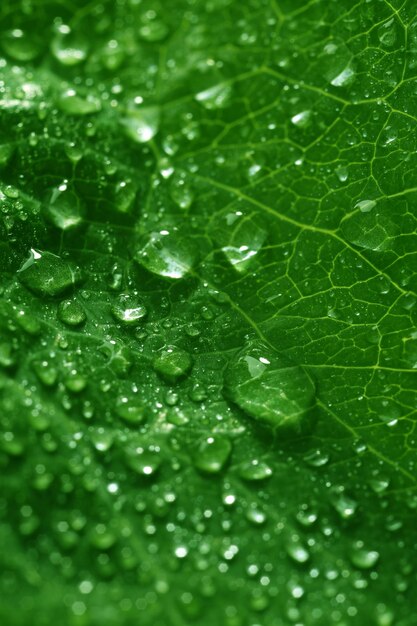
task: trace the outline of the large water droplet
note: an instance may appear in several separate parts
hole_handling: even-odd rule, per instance
[[[34,60],[40,53],[41,49],[41,43],[34,32],[29,33],[17,28],[2,33],[1,38],[1,46],[6,54],[14,60],[21,62],[26,62]]]
[[[84,97],[78,94],[76,90],[72,88],[69,88],[60,95],[57,101],[58,107],[65,113],[71,115],[87,115],[95,113],[101,110],[101,101],[92,94],[88,94]]]
[[[332,86],[339,87],[344,87],[350,85],[354,81],[355,77],[355,72],[351,67],[347,66],[337,75],[330,81]]]
[[[123,294],[118,297],[117,303],[112,306],[111,311],[116,320],[127,326],[135,326],[146,316],[147,310],[143,303],[140,302],[136,297],[129,294]]]
[[[362,569],[370,569],[375,566],[379,559],[379,553],[374,550],[370,550],[365,547],[362,541],[357,541],[354,545],[352,550],[350,554],[350,558],[352,562],[357,568]]]
[[[250,481],[257,481],[264,480],[272,476],[272,470],[270,466],[266,463],[260,460],[256,459],[252,459],[243,463],[239,465],[238,470],[239,476],[245,480]]]
[[[188,374],[191,369],[193,361],[191,355],[187,352],[173,346],[158,354],[153,362],[153,367],[158,374],[168,382],[175,382]]]
[[[228,366],[225,373],[225,392],[227,396],[251,417],[269,426],[276,431],[285,432],[299,433],[311,426],[313,421],[312,410],[315,398],[315,386],[307,372],[301,367],[294,364],[288,359],[261,344],[255,344],[246,348],[235,357]]]
[[[83,62],[87,57],[88,49],[88,45],[86,41],[81,39],[72,33],[69,27],[63,24],[59,29],[60,31],[53,40],[51,46],[52,55],[64,66],[73,66]]]
[[[82,278],[80,270],[52,253],[46,252],[42,252],[32,249],[29,258],[23,265],[18,273],[20,282],[36,294],[42,296],[57,296],[67,291],[81,282]]]
[[[197,469],[206,473],[219,473],[225,465],[231,453],[232,447],[230,440],[224,436],[218,435],[214,435],[208,437],[201,441],[197,449],[194,459],[194,463]]]
[[[84,215],[84,211],[79,200],[72,190],[68,187],[68,183],[65,179],[61,184],[49,191],[45,198],[43,207],[46,217],[58,228],[62,230],[67,230],[81,224]]]
[[[343,221],[341,226],[343,234],[348,241],[362,248],[379,252],[388,249],[392,244],[395,237],[399,232],[399,225],[394,222],[391,216],[385,211],[372,206],[369,208],[368,200],[365,206],[366,211],[353,214]]]
[[[84,323],[86,319],[86,315],[84,309],[80,303],[76,300],[65,300],[59,304],[58,311],[58,317],[61,321],[69,326],[74,327],[78,326]]]
[[[143,107],[145,108],[127,109],[124,116],[121,120],[121,123],[127,136],[134,141],[141,144],[149,141],[157,134],[159,127],[159,109],[156,107]]]
[[[149,271],[160,276],[173,279],[179,279],[186,275],[191,269],[196,259],[196,251],[191,241],[187,238],[181,237],[175,230],[171,232],[163,230],[164,231],[150,233],[145,239],[145,242],[135,254],[135,260]]]

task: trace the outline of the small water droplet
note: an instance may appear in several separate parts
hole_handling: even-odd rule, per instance
[[[43,204],[43,209],[46,216],[57,228],[65,231],[80,225],[84,216],[84,208],[75,194],[70,188],[66,180],[50,190],[45,197]]]
[[[348,178],[348,168],[345,166],[338,166],[335,171],[336,174],[340,182],[346,182]]]

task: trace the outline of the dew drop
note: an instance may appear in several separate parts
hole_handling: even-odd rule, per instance
[[[350,554],[350,558],[353,565],[360,569],[364,569],[364,570],[373,568],[379,560],[379,555],[378,551],[366,549],[362,541],[357,541],[354,545],[352,550]]]
[[[194,464],[197,469],[205,473],[214,474],[218,473],[223,469],[231,454],[232,446],[229,439],[220,435],[213,435],[202,440],[198,446],[194,458]]]
[[[121,294],[118,299],[116,304],[111,307],[112,314],[116,321],[120,322],[126,326],[136,326],[147,314],[147,308],[133,296],[126,294]]]
[[[120,396],[116,399],[115,410],[117,415],[122,419],[129,423],[136,424],[143,422],[145,418],[145,406],[142,400],[132,393],[128,394],[127,393]]]
[[[225,108],[230,104],[232,92],[232,89],[230,85],[225,83],[221,83],[196,94],[195,98],[202,106],[208,110],[219,109]]]
[[[362,200],[355,205],[355,208],[357,208],[363,213],[367,213],[371,211],[376,205],[376,201],[372,200]]]
[[[60,303],[58,307],[58,319],[64,323],[69,326],[74,327],[78,326],[84,323],[86,319],[86,315],[84,309],[80,303],[76,300],[65,300]]]
[[[397,35],[397,31],[394,17],[393,17],[383,24],[378,28],[378,37],[381,44],[386,47],[392,47],[396,41]]]
[[[352,84],[355,78],[355,72],[351,67],[347,66],[336,76],[330,81],[332,86],[339,87],[344,87]]]
[[[193,361],[191,355],[184,350],[172,346],[157,355],[153,362],[153,366],[155,370],[162,378],[168,382],[174,383],[188,375],[192,367]]]
[[[70,189],[66,180],[48,192],[44,200],[43,209],[46,216],[56,227],[64,231],[79,226],[82,222],[84,215],[84,210],[74,192]]]
[[[272,476],[272,470],[270,466],[266,463],[257,459],[253,459],[245,462],[238,466],[237,470],[240,477],[247,481],[261,481],[266,479]]]
[[[39,251],[31,249],[29,258],[23,265],[18,273],[19,279],[22,284],[39,296],[57,296],[67,291],[81,282],[82,278],[80,270],[52,253]]]
[[[195,261],[196,256],[196,252],[192,243],[187,239],[180,237],[177,232],[162,231],[152,233],[147,236],[144,243],[135,254],[135,260],[141,265],[149,271],[160,276],[173,279],[179,279],[185,276],[191,269]]]
[[[51,49],[53,55],[58,62],[65,66],[73,66],[81,63],[87,59],[88,47],[87,43],[71,33],[70,28],[62,25],[61,32],[52,40]]]
[[[86,97],[79,95],[75,89],[69,88],[60,95],[57,100],[57,104],[60,110],[66,114],[80,116],[93,114],[99,112],[101,109],[101,104],[100,100],[91,94],[86,95]]]
[[[140,144],[149,142],[157,133],[159,129],[160,114],[158,107],[143,107],[145,108],[127,109],[123,118],[121,119],[121,123],[127,136],[135,142]]]
[[[241,408],[246,414],[277,431],[284,432],[300,433],[312,424],[312,410],[315,399],[315,386],[308,374],[303,368],[295,365],[278,353],[261,344],[254,344],[241,351],[229,364],[225,372],[224,389],[226,396]]]
[[[311,120],[311,111],[307,110],[299,113],[295,115],[291,118],[291,122],[296,126],[302,128],[304,128],[308,126]]]
[[[11,58],[16,61],[23,62],[27,62],[36,59],[41,51],[41,42],[33,32],[29,33],[17,28],[2,33],[1,38],[1,46],[5,53]]]

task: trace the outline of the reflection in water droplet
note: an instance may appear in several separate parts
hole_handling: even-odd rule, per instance
[[[335,171],[336,174],[340,181],[341,182],[345,182],[348,178],[348,171],[347,167],[343,166],[338,166]]]
[[[159,129],[159,123],[160,119],[159,110],[157,107],[143,107],[145,108],[130,109],[126,110],[124,117],[120,121],[124,129],[127,136],[134,141],[140,144],[148,142],[156,135]]]
[[[179,279],[183,277],[191,270],[196,258],[196,251],[192,242],[189,238],[181,237],[174,229],[172,232],[164,231],[150,233],[145,240],[144,244],[140,248],[135,255],[135,260],[141,265],[153,273],[168,278],[175,279]]]
[[[350,554],[350,558],[353,565],[360,569],[370,569],[374,567],[379,559],[379,553],[374,550],[370,550],[364,547],[363,541],[357,541],[354,545],[352,550]]]
[[[378,37],[381,44],[386,47],[392,47],[395,43],[397,36],[397,30],[394,16],[378,28]]]
[[[185,376],[190,372],[193,363],[191,355],[187,352],[173,346],[165,350],[156,356],[153,362],[153,366],[156,372],[163,378],[169,382],[175,382]]]
[[[214,435],[208,437],[200,442],[194,457],[194,464],[197,469],[206,473],[219,473],[223,468],[228,460],[231,453],[232,447],[231,443],[229,439],[220,435]]]
[[[117,321],[127,326],[136,326],[147,314],[147,309],[134,295],[126,294],[121,294],[116,303],[111,308],[112,315]]]
[[[239,476],[245,480],[250,481],[257,481],[264,480],[272,476],[272,470],[270,466],[266,463],[257,459],[253,459],[243,463],[237,467]]]
[[[229,104],[231,100],[232,90],[231,86],[229,84],[221,83],[199,93],[194,98],[208,110],[226,108]]]
[[[354,81],[355,77],[355,71],[349,66],[344,69],[336,76],[330,81],[332,86],[339,87],[344,87],[350,85]]]
[[[75,327],[80,325],[84,323],[86,319],[86,315],[84,310],[81,304],[76,300],[65,300],[60,303],[58,307],[58,317],[61,321],[69,326]]]
[[[87,115],[99,112],[101,109],[101,101],[92,94],[88,94],[84,97],[78,95],[76,90],[72,88],[69,88],[60,95],[57,101],[58,107],[65,113],[71,115]]]
[[[361,212],[366,213],[370,212],[376,205],[376,201],[372,200],[362,200],[355,204],[355,208],[358,208]]]
[[[311,111],[307,110],[299,113],[295,115],[291,118],[291,122],[296,126],[302,128],[304,128],[308,126],[311,120]]]
[[[87,42],[72,34],[70,28],[67,26],[61,26],[60,31],[52,41],[51,48],[52,53],[58,62],[65,66],[73,66],[81,63],[87,59],[88,47]]]
[[[43,205],[43,209],[46,216],[53,225],[62,230],[67,230],[78,226],[82,223],[84,214],[84,209],[81,205],[79,200],[74,192],[70,188],[66,179],[63,182],[49,191],[46,196]]]
[[[20,282],[36,294],[40,296],[56,296],[62,294],[81,282],[82,278],[80,271],[59,257],[48,252],[40,252],[32,249],[29,258],[20,269],[18,273]]]
[[[312,410],[315,399],[315,387],[310,377],[303,368],[295,365],[281,355],[260,344],[255,344],[248,347],[238,354],[229,364],[225,373],[225,394],[229,398],[251,417],[265,424],[278,431],[298,433],[312,425]]]

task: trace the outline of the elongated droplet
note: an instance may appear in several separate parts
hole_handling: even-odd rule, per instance
[[[18,273],[20,282],[36,294],[40,296],[57,296],[67,291],[81,282],[82,278],[80,270],[58,256],[48,252],[42,252],[32,249],[29,258],[20,269]]]

